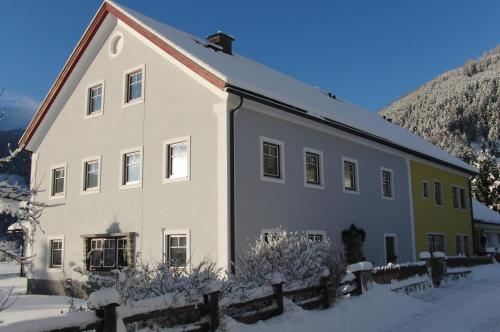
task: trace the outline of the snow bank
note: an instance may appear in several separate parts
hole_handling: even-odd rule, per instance
[[[372,263],[367,261],[362,261],[364,262],[360,262],[347,266],[347,271],[349,272],[353,272],[353,273],[358,271],[371,270],[373,267]]]
[[[431,253],[427,251],[422,251],[421,253],[420,251],[419,258],[422,259],[430,259],[431,257]]]
[[[89,309],[98,309],[107,305],[112,304],[120,304],[120,296],[118,292],[115,288],[103,288],[90,294],[89,299],[88,297],[87,305]]]
[[[47,331],[57,329],[62,329],[74,326],[83,327],[98,321],[99,320],[96,316],[94,312],[88,311],[82,312],[72,312],[62,316],[30,320],[26,320],[14,323],[4,325],[0,325],[0,330],[3,332],[36,331]],[[29,317],[28,312],[26,317]]]
[[[445,258],[446,256],[444,252],[438,251],[436,251],[432,253],[432,256],[435,258]]]
[[[346,272],[342,277],[340,283],[340,284],[349,283],[355,280],[356,280],[356,276],[351,272]]]

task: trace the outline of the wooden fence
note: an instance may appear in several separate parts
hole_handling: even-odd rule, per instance
[[[372,277],[373,281],[379,284],[390,284],[394,280],[400,281],[406,279],[417,276],[423,276],[428,274],[427,264],[420,264],[416,264],[398,265],[391,267],[375,268],[372,273]]]
[[[273,290],[271,294],[243,302],[233,303],[222,309],[219,303],[220,292],[214,292],[203,296],[203,301],[179,307],[167,308],[143,312],[136,308],[133,309],[133,314],[128,313],[130,308],[112,304],[102,307],[95,311],[95,315],[90,312],[77,312],[69,314],[72,318],[63,316],[50,318],[49,325],[53,328],[44,328],[47,324],[47,319],[41,320],[37,325],[37,320],[25,321],[12,324],[7,327],[14,331],[29,331],[33,329],[37,331],[60,332],[117,332],[117,319],[122,319],[127,330],[134,331],[146,328],[163,327],[174,327],[191,331],[215,331],[219,326],[219,317],[222,312],[240,322],[247,323],[254,323],[260,320],[264,320],[282,314],[284,310],[284,298],[288,298],[295,303],[305,309],[329,308],[329,300],[328,278],[321,278],[319,284],[307,288],[283,291],[283,283],[272,285]],[[78,323],[72,323],[75,317]]]
[[[107,332],[117,332],[117,318],[122,319],[128,330],[134,331],[149,327],[174,327],[191,331],[213,331],[219,327],[219,317],[222,312],[240,322],[252,323],[283,314],[285,297],[305,309],[329,308],[329,293],[328,278],[321,278],[319,284],[307,288],[292,290],[284,290],[282,283],[273,285],[273,292],[268,295],[242,302],[232,303],[224,308],[219,305],[219,292],[214,292],[206,295],[198,302],[183,306],[127,314],[127,307],[122,307],[116,304],[107,305],[95,311],[95,315],[91,312],[79,312],[71,313],[72,317],[65,316],[14,323],[8,326],[13,331],[31,331],[34,327],[37,331],[60,332],[82,332],[86,331]],[[417,276],[423,276],[429,273],[427,264],[415,263],[355,272],[356,278],[346,283],[356,285],[348,293],[352,295],[361,295],[365,279],[367,285],[371,280],[380,284],[389,284],[393,280],[402,280]],[[479,257],[450,257],[446,259],[448,267],[469,267],[493,263],[493,258],[489,256]],[[466,275],[467,271],[448,274],[452,278]],[[47,324],[47,319],[51,328],[44,328]]]
[[[471,257],[447,257],[445,260],[446,263],[448,268],[469,267],[471,267],[481,265],[490,264],[493,262],[493,258],[489,256],[475,256]]]

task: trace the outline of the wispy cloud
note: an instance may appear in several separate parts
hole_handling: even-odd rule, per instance
[[[0,131],[15,129],[25,128],[40,105],[40,102],[27,95],[5,90],[0,97],[0,108],[4,113],[2,118],[0,121]]]

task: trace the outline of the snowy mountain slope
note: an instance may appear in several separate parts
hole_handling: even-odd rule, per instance
[[[384,116],[446,150],[452,154],[468,162],[474,159],[475,154],[481,146],[486,147],[493,153],[499,154],[500,149],[500,45],[476,60],[470,60],[461,67],[441,74],[416,90],[404,96],[379,112]]]

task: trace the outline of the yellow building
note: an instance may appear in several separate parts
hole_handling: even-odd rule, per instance
[[[449,256],[460,255],[473,255],[472,234],[472,221],[469,179],[469,174],[439,166],[432,166],[426,163],[411,161],[412,196],[413,200],[415,244],[416,255],[423,251],[443,251]]]

